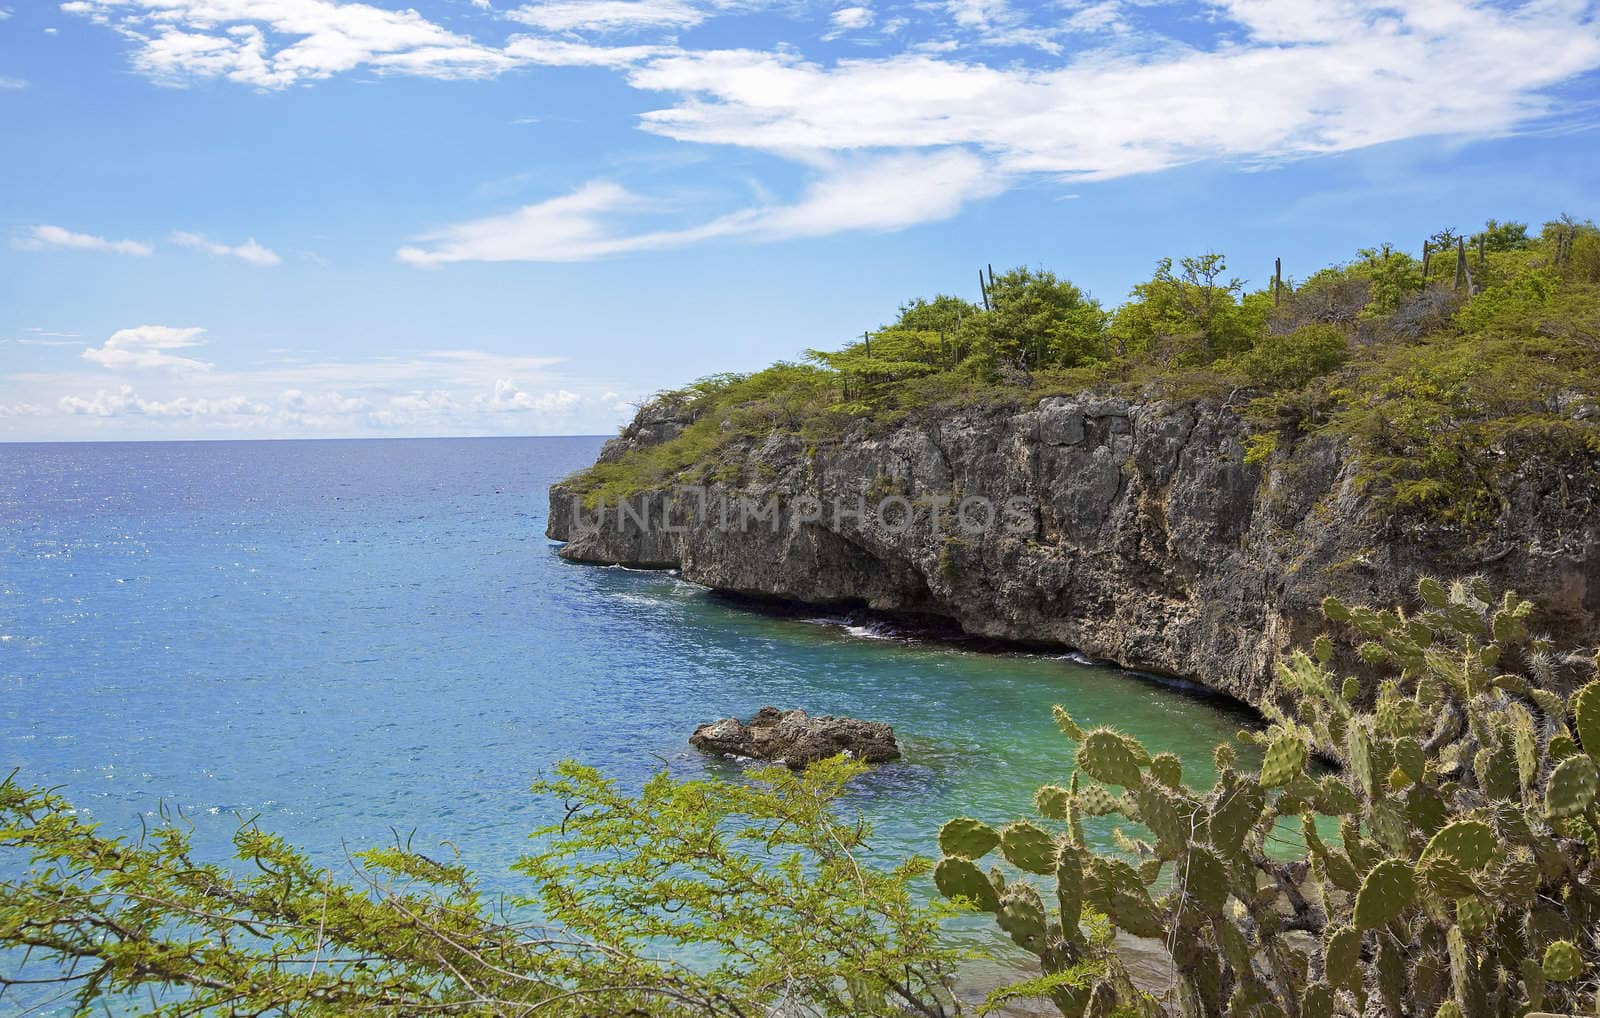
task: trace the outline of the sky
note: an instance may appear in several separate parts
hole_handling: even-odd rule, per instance
[[[892,320],[901,301],[945,292],[976,299],[980,265],[1048,267],[1114,307],[1163,257],[1223,251],[1233,272],[1261,285],[1277,257],[1298,278],[1384,241],[1414,252],[1438,228],[1595,215],[1600,166],[1600,4],[1562,0],[1517,4],[1343,0],[1052,0],[413,0],[0,0],[0,441],[114,440],[611,433],[648,394],[718,371],[746,371],[841,343]]]

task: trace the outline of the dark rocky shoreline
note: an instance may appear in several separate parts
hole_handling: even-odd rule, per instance
[[[1393,519],[1359,490],[1353,457],[1333,438],[1312,437],[1258,465],[1243,462],[1249,427],[1235,412],[1210,403],[1140,402],[1098,397],[1049,397],[1029,406],[967,409],[873,434],[862,423],[835,445],[809,447],[797,436],[777,433],[743,447],[739,482],[646,492],[632,499],[632,513],[590,518],[565,483],[551,487],[548,534],[570,561],[679,569],[685,579],[734,594],[824,608],[864,609],[907,617],[945,620],[965,633],[996,640],[1071,648],[1129,669],[1190,679],[1254,706],[1273,694],[1272,664],[1281,653],[1324,629],[1319,603],[1331,593],[1353,603],[1410,604],[1418,576],[1480,574],[1539,602],[1537,626],[1564,647],[1600,643],[1600,494],[1528,463],[1501,531],[1472,540],[1452,527]],[[973,497],[1029,506],[1031,527],[961,535],[941,526],[927,500]],[[670,407],[652,405],[602,451],[602,462],[675,436],[684,424]],[[804,502],[855,499],[903,498],[915,505],[910,521],[814,518]],[[733,529],[720,523],[744,500],[761,506],[777,500],[773,523]]]

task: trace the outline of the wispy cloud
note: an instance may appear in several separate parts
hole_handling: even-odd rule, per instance
[[[642,130],[687,144],[756,150],[822,171],[794,205],[737,209],[685,228],[645,229],[637,223],[651,203],[613,183],[593,182],[566,196],[442,229],[401,250],[401,259],[418,264],[471,260],[571,260],[735,235],[757,238],[803,235],[821,229],[895,229],[917,210],[927,219],[948,215],[962,202],[1020,182],[1105,180],[1206,161],[1264,165],[1422,137],[1486,138],[1520,130],[1572,109],[1559,88],[1600,69],[1600,25],[1594,0],[1417,0],[1221,0],[1169,9],[1170,19],[1195,29],[1181,40],[1150,26],[1144,0],[1070,0],[1046,5],[994,0],[923,0],[893,9],[895,25],[916,17],[918,30],[899,32],[900,50],[880,57],[825,60],[792,45],[768,49],[693,48],[677,32],[752,5],[692,0],[555,0],[517,5],[507,13],[529,31],[492,44],[449,30],[418,13],[338,0],[70,0],[62,8],[109,25],[130,40],[137,70],[171,84],[216,77],[272,90],[350,72],[454,78],[491,76],[530,66],[611,68],[635,89],[665,99],[639,120]],[[822,38],[869,26],[875,10],[859,2],[792,9],[823,21]],[[868,168],[893,159],[913,176],[904,199]]]
[[[549,0],[541,3],[529,3],[503,13],[506,18],[535,28],[556,32],[589,31],[593,32],[632,31],[653,28],[688,28],[706,20],[706,12],[695,6],[675,0]]]
[[[202,251],[218,256],[235,257],[255,265],[266,267],[275,266],[281,263],[281,257],[274,252],[258,243],[253,237],[241,244],[232,246],[214,242],[199,234],[185,231],[174,231],[170,237],[171,241],[180,246]]]
[[[92,234],[71,231],[60,226],[45,224],[30,227],[20,236],[13,240],[13,247],[24,250],[73,250],[105,252],[138,256],[149,256],[154,249],[147,244],[130,240],[111,240]]]
[[[99,347],[90,347],[82,353],[83,358],[107,368],[120,369],[160,369],[197,372],[210,371],[212,364],[170,353],[174,351],[202,345],[205,329],[197,327],[176,328],[167,326],[145,325],[116,331]]]
[[[733,237],[768,240],[821,236],[848,231],[891,231],[955,215],[966,201],[993,195],[1004,187],[1003,178],[981,159],[959,148],[930,153],[899,153],[869,158],[834,158],[795,202],[762,205],[719,216],[699,224],[669,229],[629,230],[630,214],[650,210],[651,203],[612,182],[594,181],[567,195],[523,207],[512,213],[467,222],[424,236],[421,244],[400,248],[398,259],[422,267],[462,261],[580,261],[630,252],[668,248],[711,239]]]

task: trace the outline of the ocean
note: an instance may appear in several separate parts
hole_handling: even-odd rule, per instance
[[[686,742],[696,724],[773,705],[887,721],[899,733],[906,756],[858,781],[849,800],[876,824],[880,852],[938,854],[934,836],[945,819],[962,814],[999,822],[1031,814],[1034,788],[1070,776],[1072,745],[1056,731],[1049,708],[1063,703],[1083,725],[1110,723],[1184,759],[1190,783],[1210,783],[1210,751],[1246,718],[1226,702],[1059,652],[1005,650],[921,636],[879,619],[770,610],[724,598],[670,574],[568,564],[544,535],[547,485],[592,461],[601,438],[478,439],[0,445],[0,764],[27,782],[54,786],[109,831],[135,834],[165,806],[190,818],[201,858],[226,857],[236,825],[249,818],[328,861],[407,833],[416,847],[449,844],[496,889],[518,889],[508,866],[555,807],[529,795],[529,781],[564,757],[587,762],[632,785],[664,767],[676,775],[738,777],[738,764],[704,758]],[[1110,821],[1091,826],[1093,841],[1110,846]]]

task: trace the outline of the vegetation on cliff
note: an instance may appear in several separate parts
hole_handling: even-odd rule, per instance
[[[1238,410],[1254,424],[1251,462],[1288,454],[1307,435],[1322,432],[1348,439],[1362,459],[1362,479],[1376,500],[1474,529],[1507,512],[1510,487],[1530,456],[1591,471],[1600,444],[1600,227],[1564,217],[1531,234],[1523,224],[1491,222],[1469,238],[1446,229],[1435,235],[1423,260],[1385,245],[1295,282],[1248,291],[1217,253],[1160,262],[1152,278],[1133,287],[1126,302],[1111,310],[1050,272],[1020,268],[986,279],[982,306],[949,294],[907,302],[892,323],[836,351],[809,351],[801,363],[781,363],[754,374],[714,376],[656,397],[693,422],[677,437],[592,467],[570,481],[592,503],[671,483],[745,482],[737,447],[777,430],[802,435],[812,446],[837,441],[856,425],[885,429],[912,418],[981,405],[1016,405],[1048,395],[1099,391],[1155,399],[1208,399]]]

